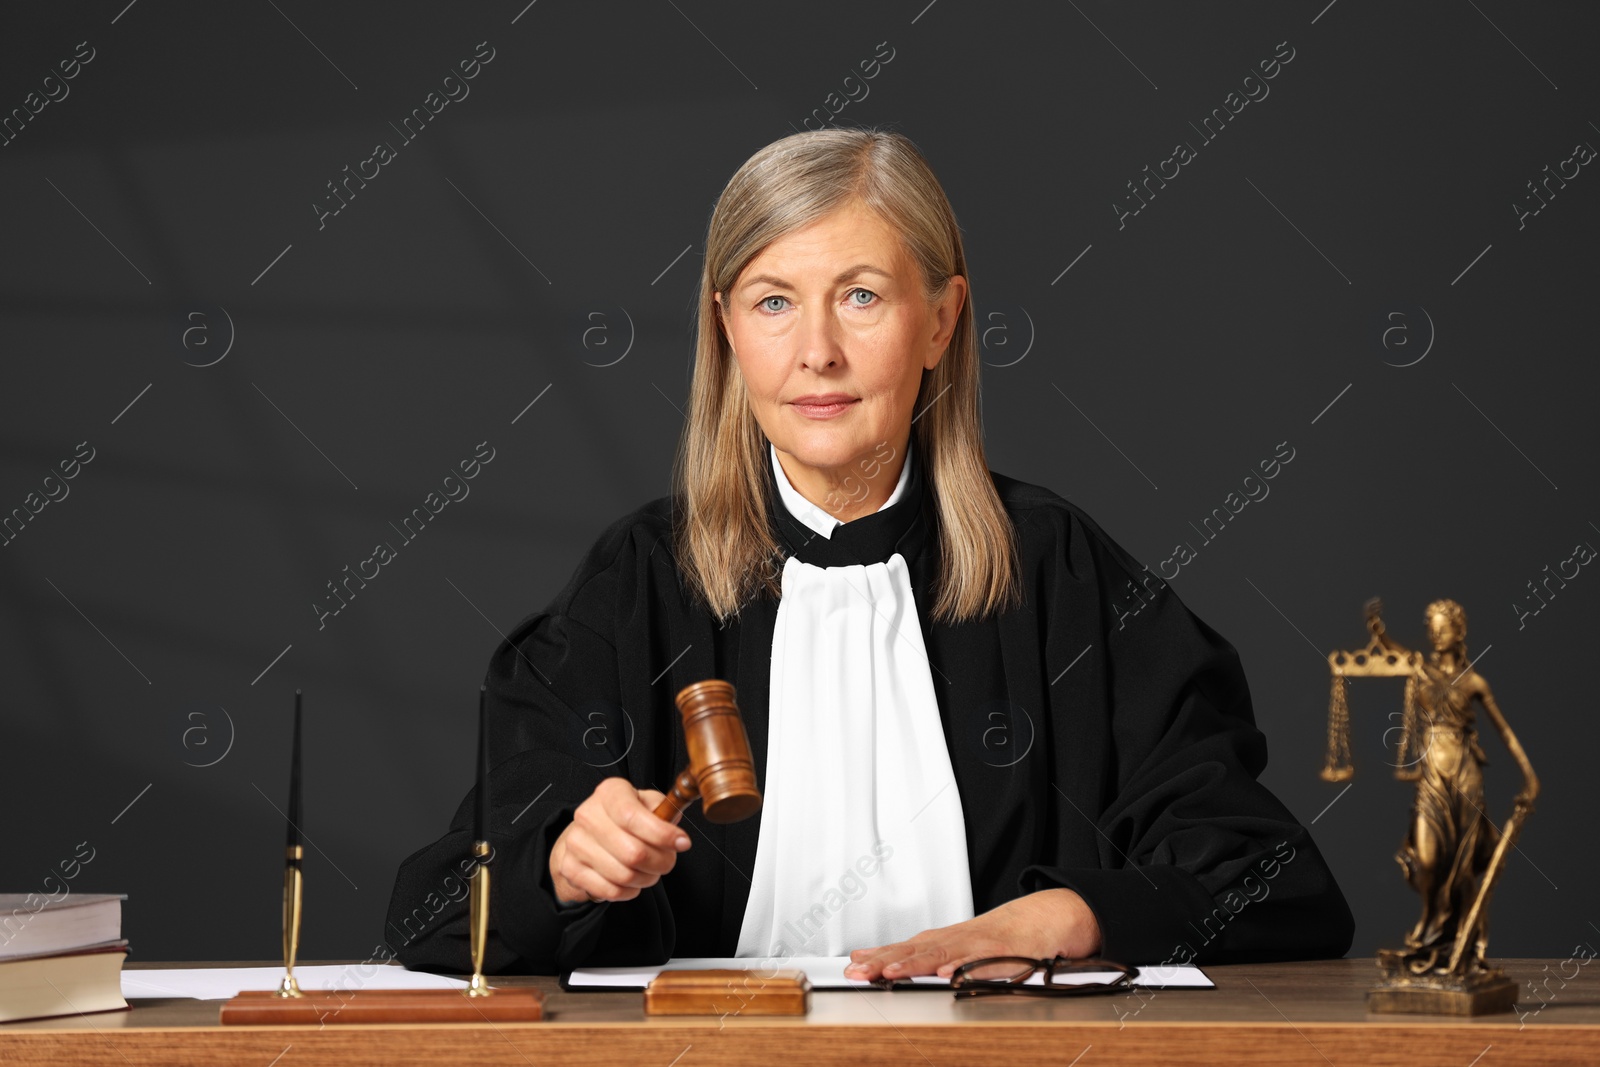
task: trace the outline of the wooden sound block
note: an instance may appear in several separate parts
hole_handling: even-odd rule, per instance
[[[663,971],[650,981],[644,992],[644,1011],[651,1015],[805,1015],[809,1009],[810,983],[803,971],[796,969],[762,970],[723,969],[687,969]]]
[[[544,993],[534,988],[498,988],[488,997],[469,997],[457,990],[308,991],[301,998],[284,998],[270,991],[246,991],[222,1004],[219,1023],[242,1025],[306,1025],[384,1023],[526,1022],[543,1020]]]

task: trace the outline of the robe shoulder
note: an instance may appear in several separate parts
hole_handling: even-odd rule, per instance
[[[672,543],[673,498],[665,495],[645,503],[610,522],[594,540],[565,583],[546,608],[527,617],[525,622],[537,615],[559,615],[576,622],[613,642],[617,621],[638,598],[640,582],[647,581],[652,568],[662,567],[676,576],[677,570]]]
[[[1025,572],[1042,575],[1040,579],[1059,594],[1066,585],[1084,585],[1097,590],[1100,600],[1115,621],[1125,602],[1136,606],[1141,600],[1129,600],[1130,583],[1149,591],[1166,584],[1080,506],[1047,487],[1027,483],[990,470],[998,494],[1016,530]]]
[[[1110,598],[1131,578],[1149,579],[1152,572],[1081,507],[1047,487],[1025,482],[991,470],[990,475],[1018,534],[1024,565],[1034,569],[1064,564],[1068,578],[1097,581],[1104,596]],[[644,503],[610,523],[597,538],[550,610],[562,605],[562,611],[593,627],[599,613],[613,607],[619,594],[627,595],[620,585],[639,581],[641,559],[665,566],[677,575],[673,533],[674,497],[662,496]]]
[[[1052,540],[1075,531],[1091,540],[1125,570],[1138,571],[1144,567],[1081,507],[1047,487],[1025,482],[991,471],[990,473],[1002,502],[1016,524],[1024,545],[1049,549],[1054,547]]]
[[[670,550],[674,503],[672,496],[663,496],[644,503],[611,521],[596,538],[576,569],[568,587],[576,592],[588,578],[619,565],[625,553],[642,551],[647,557],[659,546]]]
[[[558,611],[602,633],[624,587],[642,579],[641,560],[677,571],[672,532],[675,501],[670,495],[652,499],[615,519],[599,534],[547,611]],[[1070,570],[1086,573],[1092,567],[1102,572],[1102,583],[1148,573],[1148,569],[1081,507],[1048,488],[989,471],[1000,497],[1017,530],[1025,563],[1065,562]]]

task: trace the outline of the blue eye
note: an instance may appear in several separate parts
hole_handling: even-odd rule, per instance
[[[857,287],[851,290],[847,296],[853,297],[858,294],[862,294],[871,299],[869,302],[850,301],[850,306],[859,309],[871,308],[879,298],[872,291]],[[775,295],[764,298],[757,306],[765,311],[775,314],[785,310],[780,306],[773,306],[773,301],[788,303],[788,298],[782,296]]]

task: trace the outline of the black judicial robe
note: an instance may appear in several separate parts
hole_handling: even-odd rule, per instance
[[[934,511],[919,455],[900,501],[820,536],[794,518],[779,498],[767,453],[768,516],[784,549],[817,566],[876,563],[899,551],[907,561],[964,818],[974,907],[978,914],[1031,891],[1069,886],[1093,908],[1103,932],[1103,956],[1128,963],[1239,962],[1342,956],[1353,941],[1352,913],[1307,831],[1257,779],[1268,757],[1236,650],[1076,506],[1046,489],[990,472],[1018,534],[1026,603],[1013,611],[954,626],[928,622],[938,558]],[[675,695],[690,683],[714,677],[733,682],[761,785],[765,781],[770,656],[778,599],[761,595],[724,626],[689,596],[675,563],[670,532],[671,498],[664,496],[607,527],[550,606],[523,619],[494,652],[487,674],[494,858],[488,972],[553,973],[575,967],[659,963],[670,957],[734,956],[748,897],[760,819],[717,826],[692,807],[682,823],[694,843],[668,875],[630,901],[557,904],[548,873],[549,848],[601,779],[621,775],[640,787],[666,791],[688,757]],[[445,835],[401,863],[385,934],[398,959],[411,968],[468,971],[466,886],[474,795],[467,794]],[[830,768],[816,768],[817,788],[825,788]]]

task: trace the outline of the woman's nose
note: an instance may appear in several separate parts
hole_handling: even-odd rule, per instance
[[[815,370],[823,370],[836,364],[841,353],[837,331],[837,325],[829,315],[813,312],[809,314],[802,312],[800,327],[797,333],[797,341],[800,346],[800,361],[803,366]]]

